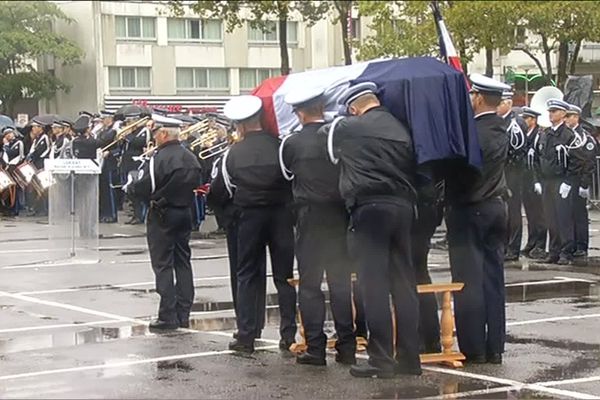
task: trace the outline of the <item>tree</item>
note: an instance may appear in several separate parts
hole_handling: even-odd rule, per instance
[[[70,21],[54,3],[43,1],[0,1],[0,99],[3,103],[0,107],[3,113],[14,116],[14,108],[17,102],[26,97],[36,99],[45,99],[54,97],[57,91],[62,90],[69,91],[69,86],[50,73],[36,70],[35,61],[47,56],[53,56],[56,62],[61,62],[66,65],[78,63],[83,53],[75,43],[60,35],[53,32],[52,25],[56,20]]]
[[[352,65],[351,39],[348,34],[349,32],[349,16],[353,6],[353,1],[341,0],[331,0],[332,7],[335,11],[336,15],[334,18],[334,23],[340,23],[344,53],[344,57],[345,65]]]
[[[310,27],[324,17],[330,5],[325,2],[276,0],[270,1],[262,1],[258,0],[250,1],[218,1],[198,0],[189,6],[193,12],[204,18],[219,18],[225,20],[227,32],[231,32],[247,22],[252,28],[259,29],[266,33],[272,32],[276,28],[279,34],[279,43],[281,62],[281,75],[287,75],[290,71],[287,37],[287,23],[290,16],[296,12],[302,16],[302,20]],[[168,1],[171,11],[178,15],[183,14],[185,2],[180,0]],[[273,20],[277,21],[277,28],[273,24]]]

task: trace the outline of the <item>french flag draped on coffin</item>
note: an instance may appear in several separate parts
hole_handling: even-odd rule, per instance
[[[299,123],[290,106],[283,101],[286,94],[308,84],[326,88],[326,112],[330,117],[338,114],[339,108],[337,101],[342,92],[352,83],[371,81],[377,84],[379,88],[378,96],[383,105],[389,109],[393,115],[409,127],[412,135],[418,164],[441,160],[464,160],[470,165],[477,168],[481,167],[481,156],[466,82],[463,74],[450,66],[431,57],[378,60],[351,65],[297,73],[282,77],[271,78],[262,83],[251,93],[262,98],[264,107],[263,123],[266,129],[276,134],[286,135],[298,127]]]

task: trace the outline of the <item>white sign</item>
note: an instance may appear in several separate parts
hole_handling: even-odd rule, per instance
[[[54,174],[66,174],[73,172],[76,174],[100,174],[101,172],[102,163],[95,159],[44,159],[44,169],[51,172]]]
[[[24,114],[20,113],[21,114],[17,114],[17,125],[20,126],[25,126],[29,122],[29,118],[28,114]]]

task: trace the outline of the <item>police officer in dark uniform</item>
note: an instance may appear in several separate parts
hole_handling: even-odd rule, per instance
[[[513,101],[512,103],[513,91],[507,90],[502,93],[502,100],[497,109],[497,113],[502,117],[505,123],[510,145],[509,147],[507,164],[505,173],[507,186],[509,191],[507,200],[508,210],[508,228],[505,261],[517,261],[520,255],[522,236],[522,186],[523,174],[526,168],[526,158],[527,152],[525,132],[527,132],[527,127],[525,123],[512,109]]]
[[[237,279],[238,252],[237,248],[238,244],[238,221],[240,210],[233,202],[233,199],[227,190],[223,177],[221,163],[224,157],[220,157],[212,165],[210,189],[207,195],[207,204],[214,212],[216,218],[220,220],[225,231],[228,255],[230,283],[232,292],[233,307],[237,317],[237,290],[238,286]],[[266,278],[261,281],[261,286],[259,289],[259,294],[256,304],[256,311],[258,320],[257,325],[257,331],[255,337],[260,338],[265,325]],[[260,270],[266,270],[266,249],[263,247],[261,256],[256,258],[264,265],[260,265]],[[234,338],[237,339],[239,332],[234,332]]]
[[[296,291],[286,280],[293,277],[294,244],[293,239],[293,217],[289,208],[291,197],[291,189],[281,172],[278,158],[279,140],[270,133],[263,130],[260,122],[261,100],[254,96],[239,96],[230,100],[224,107],[224,115],[236,123],[236,129],[243,139],[232,146],[222,162],[224,180],[229,191],[233,196],[233,202],[240,210],[238,221],[237,318],[238,338],[229,344],[229,349],[241,352],[250,353],[254,351],[254,340],[259,329],[259,319],[256,313],[257,297],[265,294],[260,293],[262,282],[266,277],[266,272],[262,267],[263,250],[268,244],[271,258],[273,278],[277,290],[280,315],[280,349],[287,350],[293,344],[296,331],[295,315],[296,311]]]
[[[549,256],[542,261],[546,263],[556,263],[567,266],[571,261],[575,246],[575,240],[573,218],[573,200],[572,191],[577,190],[577,159],[569,159],[569,148],[577,141],[574,133],[565,123],[566,112],[569,108],[569,104],[559,99],[551,99],[547,103],[552,126],[546,129],[538,142],[536,151],[539,155],[540,165],[540,173],[538,177],[541,181],[545,215],[549,233]]]
[[[447,222],[450,263],[453,282],[464,282],[464,289],[454,295],[454,303],[457,337],[461,351],[471,363],[501,363],[505,340],[504,246],[506,235],[506,204],[503,198],[506,193],[505,167],[509,145],[509,139],[503,119],[496,114],[496,109],[501,100],[502,92],[509,89],[507,85],[479,74],[472,74],[471,98],[482,156],[481,174],[474,180],[459,176],[451,176],[446,179]]]
[[[324,271],[326,273],[330,296],[330,303],[337,335],[336,346],[336,361],[345,364],[355,364],[356,341],[353,330],[350,262],[348,255],[346,234],[348,225],[348,215],[339,191],[339,167],[329,162],[327,154],[327,137],[318,130],[325,124],[324,117],[323,89],[310,87],[289,93],[285,98],[285,102],[292,106],[302,126],[301,130],[286,137],[282,142],[280,152],[280,163],[284,176],[292,181],[296,218],[296,257],[298,261],[299,281],[299,303],[308,349],[296,358],[298,364],[326,365],[327,337],[323,331],[325,316],[325,297],[321,289]]]
[[[136,174],[141,163],[138,159],[144,152],[151,140],[151,135],[150,130],[146,125],[135,130],[125,137],[124,148],[122,155],[122,170],[127,177],[130,173]],[[143,222],[146,211],[147,204],[138,198],[132,198],[133,214],[130,220],[125,223],[129,224],[139,224]],[[126,120],[123,126],[125,126],[139,118],[143,118],[143,115],[136,114],[134,115],[125,116]]]
[[[189,316],[194,298],[194,286],[191,262],[191,252],[189,244],[191,232],[191,208],[193,200],[193,190],[200,178],[201,170],[196,158],[179,143],[177,129],[158,126],[152,132],[157,147],[138,181],[126,184],[124,190],[133,196],[151,203],[147,219],[147,238],[152,266],[156,279],[156,291],[161,297],[158,314],[158,319],[150,323],[150,328],[158,330],[171,330],[180,327],[189,327]],[[174,271],[176,284],[172,275]]]
[[[118,176],[118,147],[114,147],[103,152],[103,163],[99,183],[99,208],[100,222],[107,223],[114,223],[118,222],[117,203],[117,195],[113,186],[119,181]],[[109,144],[115,139],[116,131],[113,127],[114,122],[112,113],[102,110],[100,114],[103,126],[99,131],[97,137],[103,147]]]
[[[539,168],[539,158],[535,150],[543,132],[537,124],[537,118],[542,114],[528,107],[523,107],[522,112],[522,116],[528,127],[526,134],[526,147],[527,149],[526,168],[523,174],[522,186],[523,194],[523,204],[525,209],[527,221],[528,240],[525,246],[521,251],[526,256],[535,259],[540,259],[545,257],[545,253],[547,233],[544,215],[544,206],[541,194],[542,190],[541,184],[537,183],[536,175]]]
[[[368,365],[353,365],[349,372],[356,377],[370,377],[391,378],[396,373],[417,375],[421,374],[419,354],[418,315],[418,302],[414,269],[412,264],[410,240],[416,194],[413,184],[415,171],[415,159],[409,130],[381,105],[376,95],[377,87],[373,82],[365,82],[349,87],[339,100],[346,108],[351,117],[335,120],[329,129],[328,146],[331,160],[341,164],[340,193],[351,213],[351,225],[356,246],[352,251],[359,265],[358,280],[363,300],[369,333]],[[394,356],[392,318],[389,299],[392,295],[396,320],[396,359]]]
[[[566,123],[574,132],[577,136],[577,143],[571,146],[570,153],[571,160],[576,163],[577,182],[572,194],[573,200],[573,214],[574,224],[575,246],[573,255],[575,258],[586,257],[588,252],[589,242],[589,220],[587,206],[587,200],[590,196],[590,190],[593,174],[596,164],[597,144],[594,138],[584,129],[580,123],[581,109],[577,106],[571,105],[567,112]]]

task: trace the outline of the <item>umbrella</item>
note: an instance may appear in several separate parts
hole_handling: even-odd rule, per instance
[[[59,118],[62,118],[55,114],[45,114],[43,115],[38,115],[31,119],[30,124],[34,121],[41,125],[48,126],[57,121],[61,119]]]
[[[151,115],[152,111],[146,107],[135,104],[130,104],[120,107],[115,113],[115,119],[119,119],[123,118],[128,115]]]
[[[2,129],[5,127],[9,126],[14,127],[15,125],[13,120],[9,117],[5,115],[0,115],[0,129]]]

